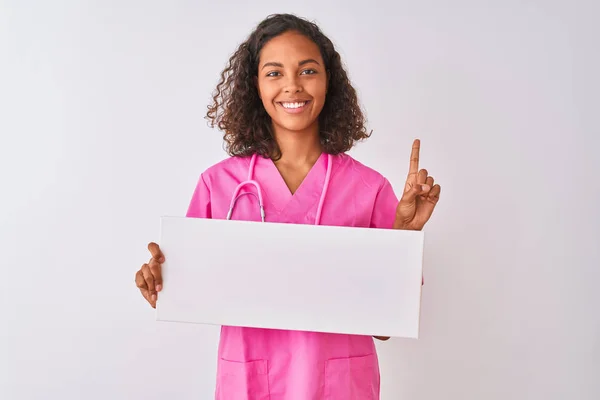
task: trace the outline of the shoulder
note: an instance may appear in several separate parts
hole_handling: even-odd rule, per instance
[[[212,183],[216,182],[226,176],[237,176],[241,174],[247,174],[248,167],[250,163],[250,157],[231,156],[222,160],[205,169],[201,174],[202,180],[210,187]]]
[[[334,156],[334,171],[331,173],[338,179],[351,179],[354,181],[359,182],[371,188],[381,189],[387,182],[387,180],[383,175],[373,168],[368,166],[345,153]]]

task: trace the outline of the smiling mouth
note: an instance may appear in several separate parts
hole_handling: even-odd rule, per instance
[[[291,112],[298,112],[305,108],[310,102],[311,101],[300,101],[296,102],[278,102],[278,104],[282,106],[286,111]]]

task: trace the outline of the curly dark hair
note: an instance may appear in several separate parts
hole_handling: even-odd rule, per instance
[[[371,133],[366,130],[364,116],[358,101],[357,95],[342,64],[341,58],[330,39],[325,36],[316,24],[290,14],[274,14],[259,23],[255,29],[230,58],[226,67],[221,74],[220,80],[213,94],[213,100],[206,115],[211,127],[217,127],[223,132],[227,153],[232,156],[248,156],[256,153],[266,158],[277,159],[282,155],[273,135],[271,119],[260,100],[254,79],[257,75],[260,51],[269,40],[287,31],[296,31],[312,40],[319,48],[327,70],[330,76],[328,89],[324,106],[319,116],[320,141],[324,151],[333,155],[346,152],[352,148],[356,142],[370,137]]]

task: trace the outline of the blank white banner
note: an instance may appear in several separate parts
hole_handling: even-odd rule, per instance
[[[164,286],[158,297],[156,319],[164,321],[250,327],[414,338],[418,338],[422,280],[423,232],[395,230],[234,221],[178,217],[162,217],[161,222],[160,246],[166,259],[162,269]]]

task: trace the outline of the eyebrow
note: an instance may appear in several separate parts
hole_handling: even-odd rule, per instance
[[[320,63],[314,59],[307,59],[299,62],[298,65],[301,66],[311,63],[316,63],[314,64],[320,65]],[[263,65],[262,69],[269,66],[283,68],[283,64],[282,64],[278,62],[268,62]]]

